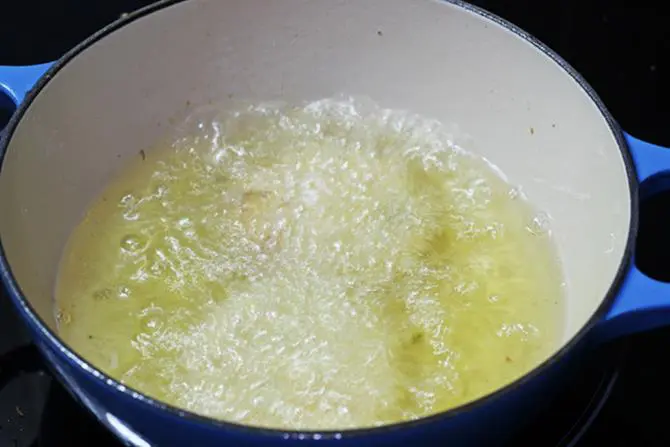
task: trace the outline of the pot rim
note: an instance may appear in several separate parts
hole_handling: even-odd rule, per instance
[[[560,56],[537,39],[515,25],[484,9],[461,0],[436,0],[475,14],[506,29],[548,57],[575,81],[597,107],[614,136],[624,161],[629,187],[631,211],[628,234],[625,249],[615,277],[606,295],[594,313],[576,334],[540,364],[512,382],[470,402],[423,418],[375,427],[337,430],[290,430],[259,427],[216,419],[191,412],[149,397],[140,391],[124,385],[101,371],[69,347],[44,321],[35,311],[14,277],[5,254],[0,234],[0,275],[9,295],[28,322],[54,347],[102,386],[113,386],[116,391],[156,410],[161,410],[188,421],[248,434],[286,439],[315,440],[340,439],[383,434],[404,429],[416,429],[475,410],[520,388],[563,359],[570,350],[583,341],[586,335],[606,314],[614,302],[632,261],[635,238],[638,228],[638,192],[639,184],[631,153],[621,128],[593,89],[581,75]],[[107,35],[145,16],[188,0],[163,0],[127,14],[87,38],[68,52],[51,66],[28,93],[10,120],[0,143],[0,175],[8,145],[19,122],[39,93],[60,70],[79,54]]]

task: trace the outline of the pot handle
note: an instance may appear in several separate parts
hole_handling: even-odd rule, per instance
[[[670,283],[664,283],[651,278],[642,273],[636,266],[634,257],[616,299],[606,315],[597,332],[599,341],[605,341],[621,336],[670,325]],[[634,162],[642,194],[651,194],[670,189],[670,149],[642,141],[625,133],[626,139]]]
[[[49,68],[53,64],[50,62],[48,63],[25,66],[0,66],[0,92],[5,93],[16,105],[20,104],[28,93]]]

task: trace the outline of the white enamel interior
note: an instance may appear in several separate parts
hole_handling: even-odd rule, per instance
[[[22,290],[43,318],[53,325],[51,302],[57,266],[64,243],[89,202],[126,161],[164,135],[172,123],[194,105],[232,99],[302,101],[344,94],[367,96],[386,107],[405,109],[458,126],[462,133],[459,142],[497,164],[513,183],[519,184],[533,203],[550,214],[567,280],[568,315],[565,334],[566,340],[582,327],[602,301],[615,276],[624,251],[630,216],[629,190],[623,158],[610,128],[599,110],[579,84],[555,62],[531,44],[496,23],[460,7],[433,0],[190,0],[159,10],[109,34],[73,58],[53,78],[31,104],[12,137],[0,178],[0,235],[13,272]]]

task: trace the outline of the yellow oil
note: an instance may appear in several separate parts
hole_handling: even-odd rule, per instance
[[[535,367],[559,346],[563,321],[562,275],[546,220],[485,161],[455,146],[439,124],[406,114],[378,109],[366,111],[351,101],[324,100],[298,107],[258,105],[186,126],[178,140],[142,154],[102,193],[73,233],[63,256],[56,293],[60,334],[74,348],[106,373],[149,395],[203,415],[259,426],[310,429],[338,429],[375,426],[434,414],[488,394]]]

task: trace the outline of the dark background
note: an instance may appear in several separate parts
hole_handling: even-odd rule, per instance
[[[663,2],[586,0],[475,0],[473,2],[509,20],[534,35],[562,56],[586,78],[625,130],[642,139],[670,147],[670,14]],[[54,60],[89,35],[121,15],[152,2],[136,0],[0,0],[0,65],[32,64]],[[670,446],[670,426],[667,421],[667,403],[670,398],[670,367],[665,359],[670,348],[670,330],[664,329],[634,338],[630,356],[615,393],[603,413],[604,420],[585,445],[600,446],[603,432],[612,432],[606,444],[610,446]],[[638,263],[654,277],[670,281],[670,194],[662,194],[643,201],[640,235],[638,241]],[[29,430],[36,422],[25,417],[11,435],[7,431],[13,422],[0,415],[0,443],[22,436],[17,431]],[[0,407],[5,403],[16,423],[15,400],[26,395],[27,390],[18,388],[0,393]],[[22,330],[17,322],[0,326],[0,354],[6,350],[6,341]],[[0,296],[0,314],[11,312],[7,300]],[[1,415],[7,414],[0,408]]]

